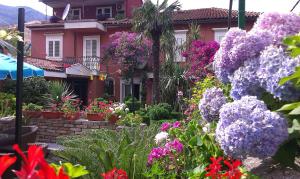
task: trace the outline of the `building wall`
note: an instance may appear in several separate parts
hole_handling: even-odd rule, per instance
[[[136,9],[138,7],[142,6],[143,3],[142,0],[125,0],[125,9],[126,17],[130,17],[129,18],[133,16],[133,12],[135,8]]]

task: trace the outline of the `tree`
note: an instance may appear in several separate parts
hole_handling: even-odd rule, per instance
[[[172,15],[174,11],[180,8],[179,2],[177,1],[168,6],[168,0],[164,0],[160,5],[158,0],[157,4],[153,4],[150,0],[146,0],[143,5],[139,8],[135,10],[134,15],[134,21],[133,25],[135,30],[147,34],[152,39],[153,45],[152,43],[153,66],[154,79],[153,84],[153,95],[154,103],[159,103],[160,99],[159,71],[160,69],[160,43],[161,37],[167,34],[172,30],[173,30]]]

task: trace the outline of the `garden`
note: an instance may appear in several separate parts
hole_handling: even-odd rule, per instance
[[[41,78],[29,78],[24,80],[24,122],[32,118],[55,119],[73,121],[84,118],[90,121],[106,121],[118,127],[114,129],[96,129],[77,135],[59,137],[56,142],[64,148],[54,152],[55,159],[46,158],[44,149],[35,145],[30,146],[25,154],[17,144],[12,147],[22,158],[23,162],[20,171],[13,171],[18,178],[102,178],[106,179],[179,178],[187,178],[191,179],[206,178],[218,179],[225,178],[231,179],[248,178],[300,178],[300,16],[292,13],[264,13],[259,17],[251,30],[247,31],[237,28],[230,28],[219,45],[216,41],[204,42],[199,35],[200,26],[194,25],[190,26],[186,48],[181,55],[190,62],[185,65],[174,64],[174,30],[169,27],[170,21],[163,22],[164,27],[157,28],[144,25],[149,23],[149,13],[153,4],[148,2],[135,13],[134,33],[118,32],[111,36],[112,42],[106,49],[106,57],[116,60],[122,67],[122,75],[127,79],[133,79],[135,72],[139,70],[139,66],[152,55],[163,53],[168,54],[164,62],[156,69],[159,76],[154,76],[154,104],[146,105],[144,100],[138,100],[133,95],[127,97],[124,103],[112,101],[104,97],[89,101],[87,106],[82,105],[82,101],[77,97],[66,83],[55,81],[49,82]],[[0,117],[14,115],[15,108],[14,81],[7,81],[0,90]],[[14,155],[2,155],[0,159],[0,177],[8,173],[17,159]],[[179,6],[174,2],[163,11],[165,18]],[[263,172],[256,171],[252,165],[259,160],[266,167]],[[151,25],[159,24],[161,19]],[[148,32],[142,34],[137,32]]]

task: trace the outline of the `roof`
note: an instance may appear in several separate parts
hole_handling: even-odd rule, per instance
[[[194,9],[188,10],[182,10],[178,11],[173,14],[173,19],[175,22],[192,21],[201,21],[206,22],[204,21],[212,22],[216,20],[227,20],[228,18],[229,11],[228,9],[216,8],[213,7],[211,8]],[[247,11],[246,14],[246,19],[251,19],[255,20],[261,13],[257,12],[251,12]],[[232,12],[232,16],[233,20],[238,18],[238,12],[237,10],[233,10]]]
[[[194,9],[188,10],[184,10],[176,11],[173,15],[173,19],[175,24],[178,23],[190,23],[191,21],[195,21],[201,23],[213,23],[223,21],[223,22],[227,21],[228,17],[228,13],[229,11],[228,9],[216,8],[213,7],[211,8]],[[64,21],[60,21],[57,23],[52,23],[44,21],[45,22],[40,22],[36,24],[28,24],[27,27],[32,29],[37,28],[64,28]],[[129,19],[124,19],[120,20],[108,19],[109,20],[102,21],[98,21],[100,23],[107,26],[130,26],[133,20]],[[262,13],[256,12],[248,12],[250,11],[246,12],[246,19],[255,21],[254,20]],[[95,19],[84,19],[80,20],[72,20],[72,22],[87,22],[96,21]],[[233,20],[237,20],[238,16],[238,11],[233,9],[232,14],[232,18]]]
[[[44,59],[28,57],[25,58],[25,62],[26,62],[39,68],[41,68],[48,71],[63,72],[64,70],[63,64],[55,61]]]

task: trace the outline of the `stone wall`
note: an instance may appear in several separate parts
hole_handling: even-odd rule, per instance
[[[0,121],[0,134],[1,132],[1,131],[11,128],[13,128],[15,125],[14,121],[14,117],[7,117],[5,118],[1,118]]]
[[[31,121],[31,125],[36,125],[39,127],[38,131],[37,142],[54,143],[56,142],[56,138],[61,136],[72,135],[77,135],[91,129],[96,129],[105,128],[114,129],[115,127],[114,125],[110,125],[107,121],[90,121],[82,119],[76,120],[75,121],[60,119],[32,119]]]
[[[55,143],[57,139],[57,137],[63,136],[76,135],[80,134],[88,130],[95,129],[106,128],[111,129],[115,129],[115,125],[113,125],[106,121],[90,121],[83,119],[75,120],[75,121],[60,119],[45,119],[39,118],[41,119],[31,119],[30,124],[31,125],[37,125],[38,129],[37,142],[51,143]],[[4,129],[10,128],[14,126],[14,120],[0,120],[0,132]]]

